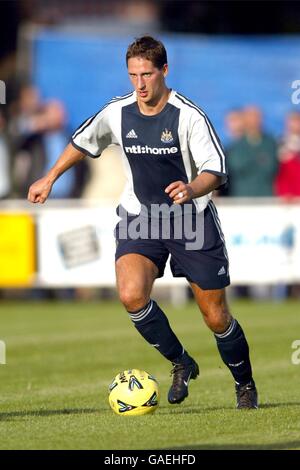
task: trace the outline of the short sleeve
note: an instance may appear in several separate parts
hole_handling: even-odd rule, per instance
[[[108,120],[108,114],[106,109],[89,118],[81,124],[73,134],[71,138],[71,142],[74,147],[80,151],[94,158],[99,157],[105,148],[112,143],[111,131]]]
[[[221,143],[212,125],[206,115],[195,110],[191,115],[188,140],[189,148],[196,166],[198,174],[204,172],[208,172],[222,177],[222,185],[227,181],[227,173],[226,169],[225,156]]]

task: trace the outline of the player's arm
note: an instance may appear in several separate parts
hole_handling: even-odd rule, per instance
[[[170,184],[164,191],[172,198],[174,203],[181,204],[189,201],[189,200],[203,196],[209,193],[215,189],[219,187],[222,181],[222,177],[205,171],[199,175],[191,182],[187,184],[181,181],[177,181]]]
[[[33,203],[44,203],[48,197],[51,191],[53,185],[58,178],[66,171],[85,157],[84,153],[76,149],[72,144],[68,144],[64,151],[60,156],[55,164],[46,175],[32,184],[29,189],[28,196],[28,200]]]
[[[190,120],[188,131],[188,145],[197,170],[198,176],[192,181],[188,183],[177,181],[170,184],[165,190],[173,200],[174,203],[184,203],[194,198],[200,197],[205,195],[216,189],[226,182],[227,177],[224,152],[218,137],[213,127],[203,112],[199,112],[195,109],[189,116]]]

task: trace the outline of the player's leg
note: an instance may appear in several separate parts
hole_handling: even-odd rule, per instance
[[[248,345],[242,329],[238,322],[232,318],[226,302],[225,287],[230,284],[229,274],[228,270],[229,266],[225,242],[215,205],[210,201],[206,209],[193,220],[198,223],[198,228],[195,232],[194,240],[200,247],[193,250],[185,238],[168,242],[168,248],[171,254],[171,268],[175,276],[185,276],[191,284],[197,302],[207,324],[214,333],[219,351],[223,360],[230,370],[236,382],[238,389],[238,407],[250,407],[247,398],[250,394],[255,395],[256,391],[252,376]],[[250,386],[251,391],[247,390]]]
[[[204,290],[199,287],[196,283],[190,282],[191,287],[196,301],[203,315],[204,320],[207,325],[214,333],[218,333],[222,334],[226,330],[227,330],[232,321],[232,317],[226,300],[226,294],[225,289],[220,289]]]
[[[159,306],[150,297],[153,284],[156,277],[162,277],[164,272],[166,262],[169,256],[169,252],[160,239],[132,239],[128,230],[131,220],[135,221],[136,216],[129,216],[120,221],[116,227],[115,234],[117,242],[116,257],[116,265],[118,289],[120,298],[128,312],[136,328],[149,344],[153,345],[163,356],[172,362],[173,384],[169,392],[168,398],[170,403],[179,403],[189,394],[187,389],[189,378],[195,378],[199,372],[198,366],[184,349],[172,330],[166,316]],[[147,228],[150,234],[151,226]]]
[[[257,408],[257,393],[252,374],[251,364],[249,354],[249,347],[244,333],[238,321],[232,317],[227,304],[225,289],[204,290],[194,283],[190,283],[197,303],[203,315],[204,321],[214,334],[219,352],[223,361],[229,369],[236,383],[237,403],[238,408]]]
[[[158,274],[158,268],[150,259],[140,254],[131,253],[122,256],[116,260],[116,272],[117,288],[120,299],[127,311],[139,311],[149,302],[153,284]]]
[[[135,327],[148,343],[156,348],[163,356],[174,364],[182,365],[190,362],[190,358],[171,328],[167,317],[155,301],[150,297],[153,284],[159,273],[158,267],[148,258],[139,254],[131,253],[122,256],[116,260],[116,264],[117,286],[120,299],[129,314],[132,321]],[[181,401],[185,398],[180,395],[177,402]]]

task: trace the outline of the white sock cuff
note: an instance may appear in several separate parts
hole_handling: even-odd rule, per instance
[[[226,331],[220,334],[215,333],[215,336],[222,339],[228,337],[232,332],[236,326],[237,322],[234,318],[233,318],[229,326]]]
[[[152,309],[153,305],[153,300],[152,302],[151,298],[147,305],[142,309],[139,311],[132,313],[134,312],[128,312],[130,317],[133,322],[138,322],[144,319],[148,316]]]

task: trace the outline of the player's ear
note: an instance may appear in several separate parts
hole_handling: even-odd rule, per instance
[[[164,64],[164,65],[162,69],[164,77],[166,77],[168,73],[168,64]]]

